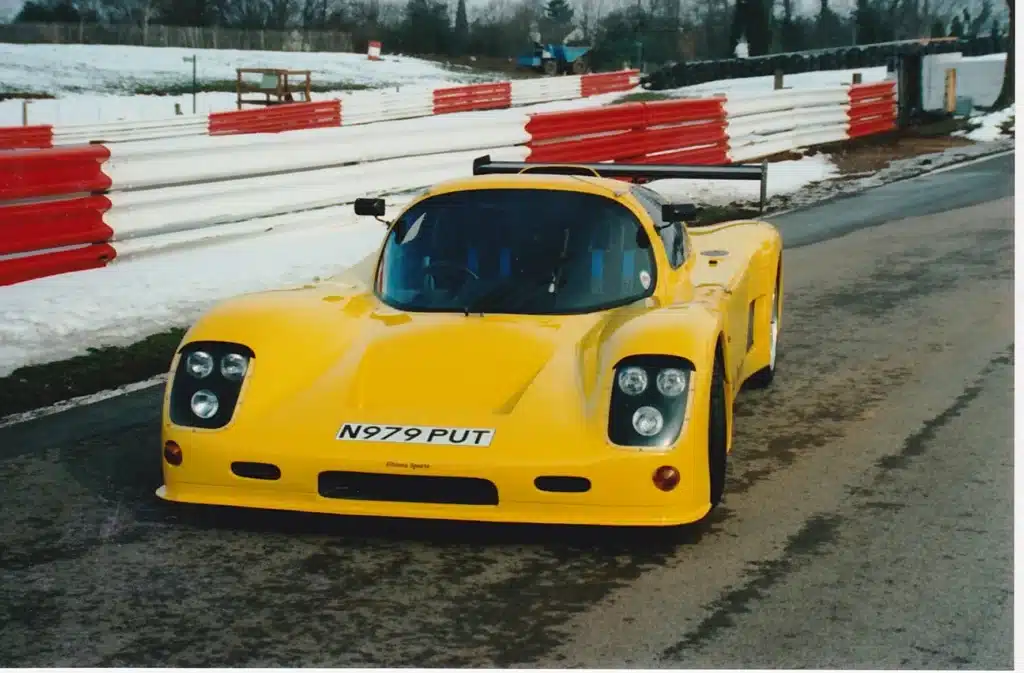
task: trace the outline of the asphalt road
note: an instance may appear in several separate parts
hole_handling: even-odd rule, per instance
[[[785,323],[775,386],[742,397],[725,502],[709,523],[688,528],[671,543],[651,533],[400,522],[177,508],[157,501],[159,390],[149,390],[0,430],[0,666],[403,666],[1008,668],[1012,667],[1012,567],[1013,156],[898,184],[778,218],[788,244]]]

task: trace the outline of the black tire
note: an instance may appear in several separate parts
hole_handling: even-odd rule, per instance
[[[710,486],[710,503],[713,510],[720,502],[725,489],[728,435],[724,367],[721,357],[716,357],[709,396],[708,447],[708,455]]]
[[[543,62],[542,67],[543,72],[547,76],[554,76],[558,74],[559,67],[557,62],[552,59]]]

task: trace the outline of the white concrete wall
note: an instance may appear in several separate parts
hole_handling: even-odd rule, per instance
[[[942,110],[944,105],[945,71],[951,67],[957,71],[957,96],[966,96],[972,98],[974,106],[989,106],[994,102],[1001,88],[1006,57],[1005,53],[965,58],[958,52],[947,54],[936,54],[925,56],[923,60],[922,87],[923,107],[927,110]]]

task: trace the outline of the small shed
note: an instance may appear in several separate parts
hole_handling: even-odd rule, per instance
[[[241,110],[244,105],[261,105],[266,106],[311,101],[311,71],[265,68],[236,68],[237,109]],[[259,75],[259,81],[255,82],[246,79],[245,75]]]

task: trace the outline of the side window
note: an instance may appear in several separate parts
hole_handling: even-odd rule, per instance
[[[631,189],[638,200],[651,217],[663,242],[670,265],[674,268],[680,267],[686,261],[686,237],[683,224],[679,222],[667,223],[663,221],[661,212],[664,201],[657,193],[645,187],[636,186]]]

